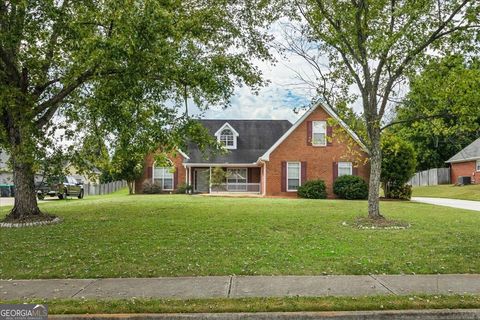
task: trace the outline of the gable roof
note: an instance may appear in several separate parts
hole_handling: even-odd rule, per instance
[[[293,125],[287,120],[211,120],[203,119],[198,120],[210,133],[213,136],[227,123],[238,133],[236,149],[229,149],[226,154],[215,154],[206,159],[204,155],[195,144],[191,143],[185,151],[189,158],[185,162],[186,164],[191,163],[224,163],[253,164]]]
[[[308,110],[298,121],[276,141],[259,159],[260,160],[268,161],[271,153],[302,123],[319,107],[323,108],[329,115],[339,123],[360,146],[364,151],[368,153],[368,150],[356,133],[352,130],[348,126],[329,106],[324,105],[319,102]]]
[[[473,142],[469,145],[456,154],[448,160],[447,159],[446,163],[451,163],[468,161],[480,159],[480,137]]]

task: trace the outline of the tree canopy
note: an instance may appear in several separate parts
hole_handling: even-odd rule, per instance
[[[469,52],[473,54],[479,50],[478,44],[480,24],[480,2],[475,0],[424,0],[420,1],[398,0],[362,0],[342,1],[302,0],[287,4],[290,9],[290,17],[297,20],[287,30],[287,42],[286,48],[304,58],[315,73],[315,77],[302,78],[314,87],[319,98],[334,108],[339,104],[357,102],[361,105],[366,134],[364,141],[369,153],[371,171],[369,185],[369,217],[380,220],[379,192],[381,169],[381,138],[382,130],[387,124],[386,115],[393,111],[394,101],[400,98],[409,73],[413,72],[425,59],[429,53],[443,54],[447,51]]]
[[[40,154],[39,148],[48,149],[56,137],[63,136],[76,141],[92,136],[102,139],[109,137],[111,141],[125,128],[129,128],[129,123],[143,119],[143,123],[151,121],[152,137],[166,137],[178,123],[186,123],[189,115],[184,115],[184,101],[191,98],[201,109],[217,103],[226,106],[235,86],[243,83],[254,88],[262,84],[261,72],[251,64],[252,59],[270,59],[265,28],[275,13],[266,2],[225,0],[219,1],[142,0],[130,1],[119,0],[105,1],[33,0],[29,1],[0,1],[0,111],[2,118],[0,129],[0,147],[9,150],[12,160],[17,195],[10,219],[18,219],[41,214],[36,204],[33,183],[34,166]]]
[[[397,124],[391,127],[393,131],[404,139],[412,142],[416,151],[418,160],[417,170],[423,170],[445,166],[445,161],[476,139],[480,134],[480,60],[476,57],[471,57],[459,55],[450,55],[439,59],[435,59],[428,63],[420,73],[410,77],[410,90],[404,102],[397,107]]]

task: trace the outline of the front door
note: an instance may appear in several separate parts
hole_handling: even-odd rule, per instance
[[[194,192],[204,193],[208,193],[209,191],[209,177],[210,175],[209,168],[203,168],[201,169],[194,169]]]

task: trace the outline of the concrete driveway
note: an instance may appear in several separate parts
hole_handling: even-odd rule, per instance
[[[411,200],[413,201],[435,205],[451,207],[461,209],[471,210],[476,211],[480,211],[480,201],[463,200],[443,198],[416,197],[412,197]]]
[[[13,208],[14,202],[14,198],[12,197],[0,197],[0,207],[5,206],[12,206]],[[55,201],[60,199],[56,198],[48,198],[45,200],[37,200],[38,203],[41,203],[51,201]]]
[[[14,202],[14,198],[12,197],[0,197],[0,206],[13,206]]]

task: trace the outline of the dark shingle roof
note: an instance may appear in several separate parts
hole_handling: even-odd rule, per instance
[[[480,138],[479,138],[473,142],[451,158],[447,161],[446,160],[447,163],[454,162],[461,162],[464,160],[472,160],[478,158],[480,159]]]
[[[233,150],[228,150],[228,154],[220,154],[214,155],[209,158],[208,154],[203,155],[196,145],[192,144],[188,145],[187,154],[191,158],[185,162],[192,163],[254,163],[293,125],[288,120],[208,120],[204,119],[199,121],[213,136],[227,121],[239,134],[237,141],[237,149]]]

